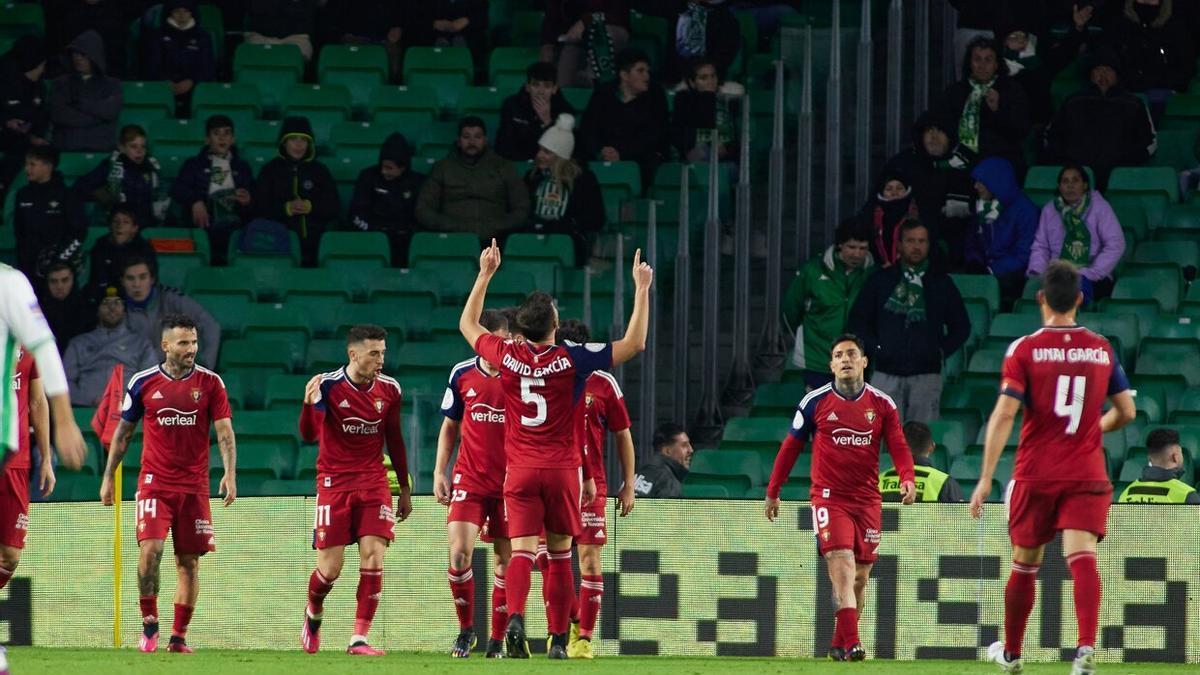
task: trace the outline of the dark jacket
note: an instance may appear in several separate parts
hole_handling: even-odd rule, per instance
[[[1141,100],[1120,86],[1111,88],[1105,95],[1094,84],[1090,84],[1081,91],[1069,97],[1062,105],[1046,130],[1046,164],[1061,164],[1066,161],[1073,161],[1092,168],[1096,173],[1100,189],[1106,188],[1108,175],[1115,166],[1139,165],[1145,163],[1156,147],[1156,133],[1148,110]]]
[[[106,208],[123,203],[134,210],[140,228],[161,225],[170,201],[162,182],[159,165],[156,159],[148,155],[140,164],[132,161],[118,150],[76,181],[72,188],[81,201],[95,200]]]
[[[576,154],[590,160],[595,159],[602,148],[610,146],[616,149],[622,161],[654,162],[668,155],[670,139],[668,130],[669,116],[665,92],[657,83],[651,82],[649,90],[628,102],[623,101],[618,82],[614,81],[597,85],[589,101],[577,139],[583,147]]]
[[[123,104],[123,94],[120,80],[106,75],[103,43],[99,34],[90,30],[79,35],[70,45],[65,60],[66,67],[70,68],[70,52],[77,51],[88,56],[93,65],[93,74],[86,80],[72,70],[52,81],[49,96],[49,111],[54,126],[52,143],[62,151],[109,151],[117,142],[118,120]]]
[[[993,224],[987,225],[976,213],[974,229],[967,234],[965,257],[967,262],[985,266],[996,276],[1004,276],[1023,271],[1027,268],[1040,214],[1035,204],[1020,190],[1011,165],[1004,158],[990,157],[981,161],[972,172],[972,177],[984,184],[1000,202],[1004,209]]]
[[[919,217],[910,180],[906,174],[885,172],[876,184],[875,193],[864,205],[859,214],[859,220],[872,234],[870,245],[871,254],[879,266],[889,266],[894,264],[900,256],[899,237],[900,226],[906,219]],[[883,188],[892,179],[899,179],[909,187],[909,195],[888,201],[882,198]],[[931,226],[925,226],[932,241],[936,234]]]
[[[684,89],[677,92],[672,112],[669,132],[671,143],[681,157],[686,157],[687,153],[698,145],[698,139],[706,140],[714,129],[718,130],[722,145],[737,143],[736,134],[738,116],[735,107],[729,98],[722,96],[717,92],[701,92],[690,89]]]
[[[980,104],[979,157],[1000,156],[1010,160],[1019,175],[1023,176],[1025,164],[1021,145],[1031,128],[1030,108],[1027,97],[1021,85],[1001,73],[992,86],[999,95],[998,111],[993,112],[984,100]],[[941,95],[934,108],[940,118],[948,120],[956,131],[965,105],[971,92],[968,73],[963,79],[947,88]]]
[[[0,152],[9,153],[23,153],[29,146],[29,135],[45,138],[49,124],[49,117],[44,94],[45,86],[43,80],[31,81],[25,75],[25,66],[14,52],[20,47],[14,46],[13,50],[0,63]],[[8,128],[7,123],[11,120],[22,120],[31,126],[25,134]]]
[[[154,35],[149,35],[147,74],[149,80],[165,80],[176,82],[190,79],[197,83],[215,80],[215,62],[211,35],[200,26],[196,3],[189,0],[171,0],[163,4],[161,25]],[[167,19],[170,13],[177,7],[186,7],[191,10],[196,22],[186,30],[181,30],[170,24]]]
[[[595,175],[585,167],[576,178],[572,187],[564,190],[550,190],[550,194],[538,195],[543,182],[552,180],[548,172],[533,168],[524,177],[530,196],[530,221],[536,230],[549,233],[582,234],[594,234],[603,229],[605,222],[605,212],[601,190]],[[558,204],[565,198],[565,210]]]
[[[510,162],[502,158],[489,148],[474,162],[467,162],[456,148],[445,158],[436,163],[422,186],[417,202],[417,219],[424,228],[437,231],[473,232],[483,240],[502,234],[526,222],[529,214],[529,200],[526,186]]]
[[[544,124],[534,111],[531,97],[523,85],[518,92],[504,100],[500,113],[499,125],[494,148],[497,154],[512,161],[527,161],[535,156],[542,133],[552,125],[559,115],[565,113],[574,115],[576,111],[559,90],[555,93],[550,102],[550,124]]]
[[[171,187],[170,196],[181,208],[185,222],[191,224],[191,208],[197,202],[204,202],[211,217],[215,212],[210,193],[213,165],[211,154],[205,146],[194,156],[185,161]],[[231,147],[229,161],[233,177],[234,189],[244,189],[252,191],[254,186],[254,179],[250,165],[238,155],[237,147]],[[235,206],[243,222],[251,218],[250,207]]]
[[[264,165],[254,185],[253,200],[254,209],[259,216],[285,224],[290,229],[297,232],[302,240],[317,239],[328,224],[336,219],[340,211],[336,182],[325,165],[315,160],[316,148],[310,124],[306,118],[288,117],[281,126],[278,156]],[[284,142],[291,135],[305,136],[309,142],[309,153],[298,162],[285,155]],[[312,212],[306,215],[291,215],[287,208],[287,203],[298,198],[312,202]]]
[[[89,30],[97,32],[102,40],[107,58],[106,73],[119,77],[126,73],[128,43],[130,24],[141,15],[147,2],[131,2],[127,0],[43,0],[46,10],[46,28],[52,49],[61,49],[81,34]]]
[[[599,12],[604,12],[606,25],[615,25],[630,28],[630,4],[628,0],[547,0],[541,31],[541,44],[556,44],[559,36],[567,32],[576,21],[589,22],[592,14]]]
[[[640,497],[667,498],[679,498],[683,496],[682,483],[689,471],[677,462],[660,453],[656,453],[642,462],[635,476],[635,494]]]
[[[69,342],[75,337],[93,329],[97,324],[95,300],[76,285],[65,299],[59,300],[53,299],[45,289],[45,283],[43,282],[38,286],[42,292],[39,295],[39,305],[55,337],[60,354],[66,351]]]
[[[1165,0],[1158,7],[1126,3],[1125,9],[1116,13],[1104,32],[1105,42],[1115,50],[1122,63],[1121,75],[1125,84],[1131,91],[1142,92],[1151,89],[1172,89],[1178,91],[1185,91],[1195,71],[1193,43],[1179,9],[1186,3],[1177,0],[1173,3]]]
[[[410,43],[409,38],[411,33],[420,31],[412,20],[417,3],[398,2],[394,0],[342,0],[335,5],[338,15],[338,32],[379,41],[384,40],[390,29],[396,27],[402,27],[405,41]]]
[[[152,270],[157,269],[157,255],[153,246],[137,232],[132,239],[124,244],[115,243],[111,234],[107,234],[96,241],[90,253],[90,274],[85,292],[95,297],[103,297],[104,289],[110,285],[120,287],[120,279],[126,258],[138,257],[146,260]]]
[[[724,80],[741,46],[741,32],[738,20],[734,15],[729,3],[702,6],[706,13],[705,24],[705,42],[703,54],[687,54],[682,52],[678,39],[680,21],[685,19],[685,11],[689,3],[685,0],[676,3],[675,13],[670,24],[667,69],[665,76],[666,81],[677,81],[684,76],[685,69],[689,61],[702,56],[713,61],[720,79]],[[751,49],[756,49],[758,45],[753,45]]]
[[[70,264],[78,271],[83,257],[82,247],[87,233],[87,223],[82,206],[66,186],[60,173],[55,171],[47,183],[28,183],[17,191],[13,223],[17,252],[17,267],[32,279],[43,274],[45,267],[61,260]]]
[[[349,210],[349,223],[361,230],[393,233],[410,232],[417,228],[415,211],[421,186],[427,176],[413,171],[411,167],[412,148],[401,133],[392,133],[381,147],[377,165],[362,170],[357,179]],[[386,159],[406,169],[398,178],[391,180],[384,178],[378,165]]]
[[[1045,124],[1053,112],[1051,85],[1056,76],[1073,61],[1077,58],[1087,36],[1086,30],[1076,30],[1067,6],[1068,28],[1061,35],[1056,31],[1049,30],[1049,23],[1036,11],[1031,13],[1019,12],[1012,14],[1003,11],[994,29],[1001,51],[999,56],[1008,68],[1009,75],[1024,91],[1029,103],[1031,120],[1036,124]],[[1015,31],[1021,31],[1031,36],[1031,43],[1035,48],[1019,54],[1008,50],[1005,44],[1005,37]],[[997,3],[1003,5],[1011,3]]]
[[[314,22],[319,0],[249,0],[246,29],[268,37],[279,38],[300,34],[314,34]]]
[[[902,316],[891,312],[884,307],[902,276],[902,264],[886,268],[878,268],[868,280],[859,294],[849,316],[847,330],[863,338],[871,363],[876,371],[898,376],[940,373],[944,359],[962,347],[970,333],[970,322],[959,291],[949,276],[931,267],[922,277],[926,310],[925,321],[907,324]]]

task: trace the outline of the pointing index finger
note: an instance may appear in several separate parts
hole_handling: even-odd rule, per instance
[[[633,265],[636,269],[640,265],[641,261],[641,249],[639,248],[635,250]]]

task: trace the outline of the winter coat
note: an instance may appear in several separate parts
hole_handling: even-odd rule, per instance
[[[863,339],[871,363],[877,371],[900,377],[915,375],[940,373],[945,359],[961,348],[970,334],[970,322],[961,296],[951,277],[931,267],[922,277],[926,310],[926,320],[908,325],[902,317],[884,308],[896,285],[901,282],[903,272],[901,264],[886,268],[877,268],[864,285],[851,310],[847,330]]]
[[[919,216],[911,186],[908,196],[886,201],[882,197],[883,188],[890,179],[901,178],[906,184],[910,180],[907,175],[889,174],[885,172],[876,186],[875,195],[865,203],[859,215],[859,220],[872,234],[870,249],[873,259],[881,266],[892,265],[900,256],[899,237],[900,226],[905,220]],[[932,240],[936,233],[929,226],[925,226]]]
[[[335,220],[340,212],[339,200],[335,181],[325,165],[315,160],[316,148],[309,122],[303,118],[287,118],[282,125],[277,156],[264,165],[254,185],[253,206],[258,216],[278,222],[297,232],[301,239],[318,238],[328,224]],[[284,151],[284,140],[293,135],[305,136],[309,142],[309,153],[300,160],[292,160]],[[306,215],[291,215],[286,204],[297,198],[312,202],[312,211]]]
[[[126,297],[126,322],[129,327],[155,345],[161,342],[161,319],[167,315],[177,313],[187,315],[195,321],[198,327],[199,349],[197,360],[202,366],[215,367],[220,341],[221,331],[220,326],[208,311],[196,301],[170,288],[155,284],[147,299],[139,303]]]
[[[139,164],[132,161],[118,150],[76,181],[72,189],[81,201],[95,200],[106,208],[123,203],[133,209],[140,227],[149,227],[162,225],[169,203],[169,198],[162,180],[158,161],[149,155]]]
[[[49,96],[50,117],[53,124],[53,144],[62,151],[109,151],[117,142],[118,120],[123,104],[122,86],[118,79],[106,75],[103,43],[99,34],[90,30],[79,35],[70,45],[64,62],[70,68],[70,52],[77,51],[86,55],[92,63],[93,73],[87,80],[72,70],[52,81]]]
[[[634,486],[635,494],[640,497],[663,498],[683,498],[683,491],[682,484],[689,472],[686,467],[660,453],[656,453],[642,462],[637,469]]]
[[[157,364],[162,353],[141,334],[123,323],[112,329],[100,326],[89,332],[74,337],[68,344],[63,360],[64,369],[69,383],[70,398],[72,406],[95,407],[104,392],[114,366],[123,364],[125,373],[134,373]]]
[[[120,286],[125,260],[132,257],[142,258],[147,261],[151,269],[157,269],[157,254],[153,246],[137,232],[132,239],[124,244],[115,243],[111,234],[107,234],[96,241],[90,253],[90,271],[86,292],[102,298],[104,290],[109,286]]]
[[[1082,218],[1090,236],[1089,264],[1079,270],[1084,277],[1094,282],[1111,277],[1124,253],[1126,244],[1123,231],[1116,215],[1109,204],[1098,191],[1092,190],[1089,197],[1090,203]],[[1065,231],[1061,215],[1052,201],[1043,206],[1031,250],[1027,271],[1030,276],[1040,275],[1051,261],[1059,258],[1065,237]]]
[[[339,33],[361,37],[376,41],[384,41],[391,28],[402,26],[406,42],[411,34],[419,31],[412,19],[419,11],[420,7],[408,7],[409,3],[396,2],[396,0],[347,0],[341,3],[339,21]]]
[[[526,186],[511,163],[488,148],[474,163],[467,163],[457,149],[435,164],[419,194],[416,212],[418,222],[429,230],[473,232],[484,240],[505,232],[525,222],[529,215],[529,198]]]
[[[43,281],[40,285],[39,305],[54,335],[60,354],[64,352],[73,338],[93,329],[97,323],[97,310],[94,298],[86,294],[76,285],[64,299],[58,301],[49,295]]]
[[[1141,100],[1120,86],[1113,87],[1105,95],[1094,84],[1088,84],[1084,89],[1065,100],[1045,131],[1047,147],[1047,163],[1054,164],[1073,161],[1092,168],[1097,174],[1098,187],[1104,187],[1113,167],[1144,164],[1156,148],[1156,132],[1148,110]]]
[[[836,246],[829,246],[822,257],[810,259],[799,269],[789,286],[782,302],[783,317],[792,332],[802,326],[803,351],[805,368],[825,373],[830,357],[829,352],[832,342],[844,329],[854,302],[874,267],[874,262],[869,254],[860,268],[849,271],[837,255]]]
[[[191,224],[191,208],[197,202],[204,202],[211,217],[216,212],[209,193],[212,179],[213,163],[209,149],[205,146],[194,156],[185,161],[171,187],[170,196],[181,207],[185,221]],[[254,190],[254,179],[250,165],[238,155],[237,147],[231,147],[229,161],[233,179],[234,189]],[[243,207],[239,205],[237,209],[243,222],[251,217],[251,207]]]
[[[163,4],[161,25],[154,35],[150,35],[147,64],[147,79],[176,82],[191,80],[197,83],[215,80],[216,76],[212,37],[199,23],[199,17],[194,3],[176,0]],[[190,6],[195,20],[190,28],[182,30],[169,23],[166,19],[176,6]]]
[[[630,29],[630,4],[628,0],[547,0],[541,31],[541,44],[557,44],[558,38],[569,30],[576,21],[584,21],[585,25],[590,22],[592,13],[604,12],[606,25],[614,25]]]
[[[534,110],[531,97],[523,85],[518,92],[505,99],[500,112],[499,125],[494,148],[496,153],[511,161],[529,161],[536,155],[540,138],[543,132],[555,123],[561,113],[573,114],[577,112],[560,91],[556,91],[550,102],[550,123],[544,125]]]
[[[997,277],[1024,271],[1028,267],[1031,247],[1037,227],[1038,213],[1036,205],[1020,190],[1012,167],[1004,158],[988,157],[981,161],[972,172],[972,177],[985,185],[1002,204],[1002,212],[992,225],[985,224],[978,213],[975,217],[975,228],[966,238],[966,261],[985,266]]]
[[[403,134],[395,133],[388,137],[380,150],[379,161],[376,165],[362,170],[357,179],[349,210],[349,223],[361,230],[393,233],[412,232],[417,228],[416,209],[419,193],[426,176],[413,171],[411,167],[412,150]],[[392,180],[384,179],[379,166],[385,160],[389,160],[406,169],[400,176]]]
[[[13,222],[17,253],[17,267],[31,277],[42,276],[46,267],[58,261],[70,263],[78,274],[83,256],[83,244],[87,234],[87,222],[82,206],[66,186],[60,173],[55,171],[47,183],[29,183],[20,188],[16,194]]]
[[[655,162],[667,156],[670,144],[668,107],[665,92],[657,83],[651,82],[648,91],[627,102],[623,101],[618,81],[597,84],[588,103],[577,139],[581,146],[576,154],[590,160],[596,158],[602,148],[610,146],[616,149],[622,161]]]
[[[566,190],[566,211],[559,217],[554,217],[551,212],[555,210],[554,205],[539,204],[538,191],[543,182],[551,180],[549,173],[534,168],[527,172],[524,179],[529,191],[530,209],[530,222],[536,229],[550,233],[585,234],[596,234],[605,226],[605,212],[601,189],[594,173],[584,168],[575,180],[573,186]]]
[[[314,31],[314,24],[319,0],[249,0],[246,27],[248,31],[258,33],[264,36],[281,39],[291,35],[306,34],[311,35]]]
[[[45,138],[49,124],[49,117],[45,99],[44,84],[42,80],[35,82],[29,80],[11,55],[0,62],[0,152],[9,153],[23,153],[29,148],[29,135]],[[11,120],[21,120],[31,125],[28,133],[22,133],[8,128],[7,123]]]
[[[740,117],[738,113],[739,108],[733,96],[727,96],[720,92],[700,92],[685,87],[676,93],[670,119],[669,132],[671,143],[680,157],[684,157],[699,144],[698,134],[703,130],[706,140],[715,128],[720,134],[720,143],[732,147],[736,143]]]
[[[739,23],[730,6],[732,2],[719,5],[708,5],[704,7],[706,12],[704,57],[713,61],[720,79],[724,80],[741,47],[741,33]],[[676,37],[679,29],[679,24],[689,3],[684,1],[677,3],[676,13],[670,24],[667,52],[669,56],[667,63],[666,81],[675,82],[683,77],[688,62],[697,56],[688,56],[680,53]],[[752,45],[751,49],[757,49],[757,45]]]
[[[1026,94],[1019,84],[1007,76],[999,75],[992,86],[999,95],[998,111],[993,112],[984,100],[980,104],[980,119],[978,155],[982,157],[999,156],[1008,159],[1023,176],[1025,163],[1023,156],[1022,145],[1031,128],[1030,108]],[[946,88],[933,108],[940,118],[948,121],[956,132],[966,102],[971,92],[971,85],[966,78]]]
[[[1124,9],[1116,13],[1104,32],[1105,42],[1114,49],[1121,62],[1121,77],[1130,91],[1142,92],[1152,89],[1171,89],[1184,92],[1195,72],[1195,55],[1193,43],[1181,11],[1185,4],[1179,0],[1162,0],[1158,7],[1136,4],[1134,0],[1126,0]]]

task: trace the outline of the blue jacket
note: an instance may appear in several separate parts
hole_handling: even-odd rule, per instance
[[[1035,204],[1020,190],[1013,167],[1008,160],[998,157],[989,157],[982,160],[971,172],[972,178],[984,184],[1002,205],[1001,213],[994,223],[988,225],[978,213],[973,216],[973,227],[967,234],[965,245],[965,261],[984,264],[995,276],[1003,276],[1017,272],[1023,272],[1027,268],[1039,218],[1039,211]]]
[[[210,201],[210,187],[212,168],[212,162],[209,150],[206,145],[194,156],[185,161],[171,187],[170,197],[181,207],[184,221],[190,225],[192,205],[198,202],[204,202],[211,215],[214,209]],[[247,162],[239,157],[236,147],[231,147],[230,152],[230,165],[235,189],[243,189],[252,190],[254,181],[251,167]],[[242,212],[242,221],[248,220],[249,209],[238,209]]]
[[[176,82],[190,79],[197,83],[214,80],[216,76],[212,37],[200,24],[196,4],[186,0],[174,0],[163,4],[160,25],[146,37],[148,41],[146,70],[149,80],[165,80]],[[194,25],[183,31],[168,22],[168,15],[177,7],[185,7],[191,11],[195,20]]]

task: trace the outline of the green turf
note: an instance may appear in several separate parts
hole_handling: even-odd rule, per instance
[[[471,673],[491,670],[512,673],[564,671],[609,675],[647,674],[714,675],[754,674],[773,675],[811,675],[865,671],[900,675],[963,674],[995,674],[1001,672],[991,664],[953,661],[834,663],[808,660],[749,658],[613,657],[567,664],[547,661],[544,657],[525,661],[488,661],[478,658],[456,661],[442,655],[398,653],[379,658],[350,657],[333,650],[312,656],[294,652],[262,651],[210,651],[187,655],[158,654],[143,655],[133,651],[27,648],[9,648],[10,670],[16,675],[83,673],[87,675],[151,673],[167,673],[171,675],[232,675],[244,673],[298,675],[302,673],[363,675],[415,671],[421,673]],[[1150,673],[1177,674],[1200,673],[1200,664],[1101,665],[1099,675],[1120,675]],[[1032,675],[1068,673],[1068,664],[1027,664],[1025,672]]]

